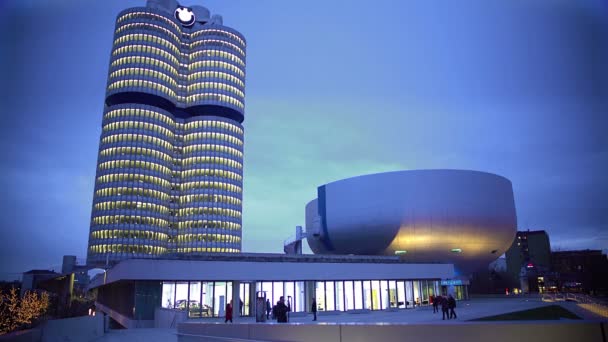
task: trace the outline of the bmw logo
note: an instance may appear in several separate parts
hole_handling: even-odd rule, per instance
[[[195,16],[193,11],[189,8],[184,7],[180,6],[175,11],[175,18],[179,20],[184,26],[190,26],[194,24],[195,20]]]

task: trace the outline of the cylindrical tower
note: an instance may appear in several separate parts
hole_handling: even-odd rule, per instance
[[[208,9],[198,6],[187,8],[172,0],[148,0],[148,6],[128,9],[118,15],[110,64],[98,161],[89,240],[88,263],[100,265],[129,258],[151,258],[174,253],[241,252],[243,152],[244,89],[245,73],[245,39],[240,33],[223,25],[220,16],[210,17]]]

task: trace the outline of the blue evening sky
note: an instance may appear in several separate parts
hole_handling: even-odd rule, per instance
[[[482,170],[503,175],[513,182],[520,229],[546,229],[554,249],[608,249],[608,6],[604,1],[538,0],[534,1],[480,0],[444,1],[423,0],[387,1],[187,0],[184,5],[201,4],[224,17],[224,23],[242,32],[248,40],[246,100],[243,247],[244,252],[282,252],[282,241],[304,222],[304,205],[316,196],[317,185],[360,174],[404,169],[449,168]],[[14,278],[27,269],[58,266],[64,253],[85,258],[106,80],[115,18],[123,8],[144,5],[146,0],[85,1],[81,0],[1,0],[0,5],[1,148],[0,169],[0,279]]]

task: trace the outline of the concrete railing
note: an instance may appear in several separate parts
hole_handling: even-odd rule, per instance
[[[0,342],[37,342],[41,341],[41,337],[42,331],[38,328],[28,330],[18,331],[2,335],[0,335]]]
[[[606,341],[607,323],[589,322],[535,322],[471,322],[456,324],[303,324],[292,323],[280,324],[242,324],[182,323],[178,325],[178,341],[185,342],[205,341],[211,339],[264,341],[289,341],[306,342],[310,341],[339,342],[345,341],[352,342],[375,341],[381,340],[388,341],[418,340],[427,342],[466,341],[472,340],[477,341],[508,342],[512,341],[529,342],[547,341],[558,342],[584,341],[589,342],[599,342]]]
[[[62,319],[52,320],[45,322],[41,329],[42,331],[41,342],[50,342],[91,341],[104,335],[104,320],[103,315],[97,315],[95,316],[86,316]]]
[[[184,322],[188,320],[187,311],[183,310],[179,310],[163,308],[156,308],[154,316],[154,328],[174,328],[180,323]]]

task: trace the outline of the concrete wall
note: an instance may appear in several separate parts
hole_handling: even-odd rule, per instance
[[[41,335],[42,331],[39,329],[32,329],[28,330],[19,331],[3,335],[0,335],[0,342],[39,342],[41,339]]]
[[[154,323],[154,328],[175,328],[179,322],[180,323],[187,321],[187,311],[181,310],[177,310],[162,308],[157,308],[154,314],[155,318]]]
[[[86,316],[71,318],[46,321],[42,328],[42,342],[50,342],[59,341],[63,342],[76,341],[88,341],[96,339],[100,337],[104,334],[104,324],[102,315],[98,315],[94,316]]]
[[[101,313],[105,313],[117,322],[124,327],[128,329],[137,328],[154,328],[155,320],[135,320],[123,315],[112,309],[97,302],[95,303],[97,310]]]
[[[419,324],[415,325],[405,324],[292,324],[250,324],[182,323],[178,325],[178,341],[183,342],[205,341],[209,336],[249,339],[264,341],[297,341],[301,342],[314,341],[346,341],[351,342],[374,341],[399,341],[406,340],[432,342],[458,341],[527,342],[549,341],[554,342],[569,342],[574,341],[599,342],[606,341],[606,332],[608,332],[608,323],[563,321],[549,322],[532,321],[511,323],[507,322],[483,322],[452,324]]]

